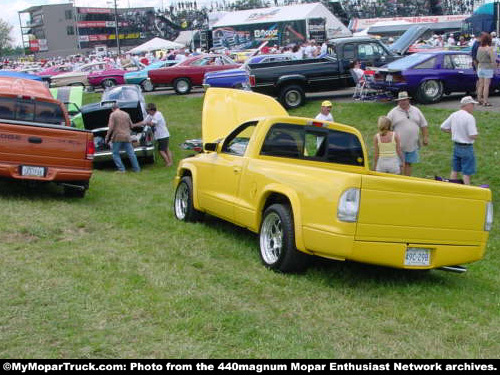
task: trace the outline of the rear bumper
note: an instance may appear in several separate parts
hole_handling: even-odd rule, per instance
[[[8,164],[4,163],[0,164],[0,177],[16,179],[17,180],[27,180],[45,182],[77,181],[88,181],[92,175],[92,166],[91,161],[88,161],[88,169],[67,168],[59,167],[47,167],[46,175],[44,177],[26,176],[22,176],[20,173],[20,164]]]
[[[475,245],[468,246],[448,245],[420,244],[392,243],[382,242],[354,241],[352,252],[346,259],[360,262],[405,269],[432,269],[447,266],[451,266],[469,263],[480,260],[484,257],[486,242]],[[405,265],[405,261],[406,251],[408,247],[414,247],[430,249],[430,264],[427,266],[409,266]]]
[[[135,147],[134,151],[137,158],[148,158],[154,156],[154,145],[147,146]],[[107,151],[96,151],[94,155],[94,162],[97,163],[102,162],[109,161],[113,160],[113,154],[111,150]],[[126,152],[122,149],[119,155],[126,158],[127,156]]]

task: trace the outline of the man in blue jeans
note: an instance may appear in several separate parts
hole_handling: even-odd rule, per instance
[[[441,130],[451,134],[454,147],[452,162],[452,171],[450,175],[450,179],[456,180],[459,172],[463,175],[464,184],[470,185],[471,181],[471,175],[476,174],[476,162],[473,148],[473,144],[476,139],[478,134],[475,119],[472,114],[474,109],[474,104],[479,104],[470,96],[466,96],[460,100],[461,109],[450,115],[441,125]]]
[[[125,173],[125,167],[120,156],[120,152],[123,148],[128,156],[134,172],[140,172],[140,167],[131,142],[131,130],[134,126],[128,113],[119,109],[118,105],[115,102],[112,107],[112,112],[110,115],[108,125],[108,130],[105,139],[106,144],[112,141],[113,160],[117,168],[119,173]]]

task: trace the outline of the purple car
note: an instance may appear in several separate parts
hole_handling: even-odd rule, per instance
[[[455,51],[436,51],[434,52],[423,52],[410,55],[375,69],[374,82],[370,84],[374,88],[390,91],[397,95],[401,91],[408,91],[419,103],[434,103],[440,101],[443,95],[448,95],[454,92],[474,93],[477,79],[476,73],[473,69],[471,56],[467,52]],[[491,83],[492,90],[500,90],[500,72],[497,68]]]

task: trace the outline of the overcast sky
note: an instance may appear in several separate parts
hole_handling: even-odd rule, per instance
[[[0,0],[0,9],[3,9],[0,18],[10,23],[13,27],[11,35],[14,40],[14,45],[21,45],[22,43],[19,21],[18,11],[26,9],[32,6],[69,3],[71,1],[63,0]],[[180,0],[117,0],[117,7],[133,7],[148,6],[157,8],[168,7],[171,3],[175,4],[182,1]],[[74,0],[75,6],[104,7],[114,6],[114,0]],[[210,0],[197,0],[198,5],[205,3]]]

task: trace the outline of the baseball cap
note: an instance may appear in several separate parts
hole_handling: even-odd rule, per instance
[[[474,100],[471,96],[466,96],[462,98],[460,102],[461,105],[471,104],[471,103],[475,104],[479,104],[478,102]]]
[[[332,103],[329,101],[323,101],[321,105],[321,106],[326,107],[332,107]]]

